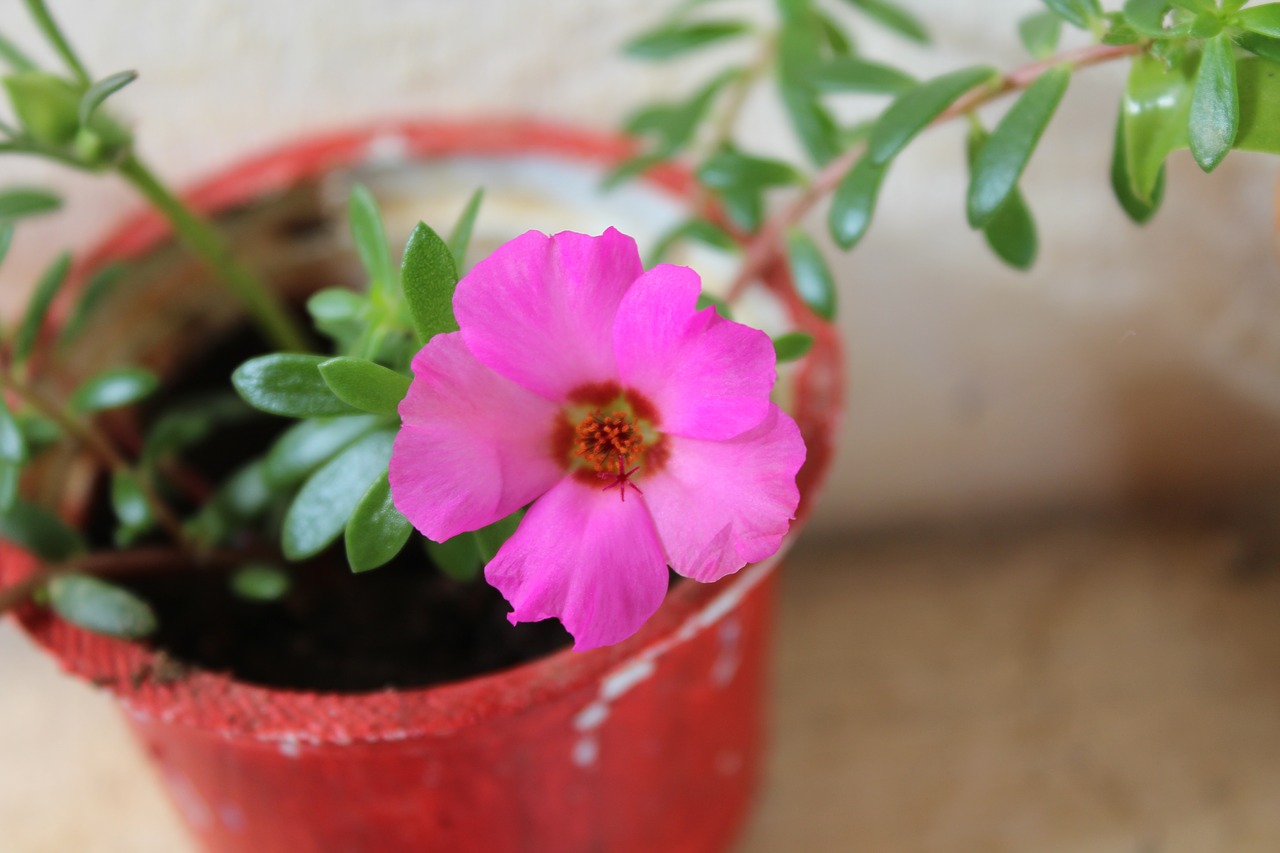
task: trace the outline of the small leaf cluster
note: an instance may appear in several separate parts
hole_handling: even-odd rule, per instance
[[[413,230],[398,265],[393,261],[379,210],[370,192],[357,185],[350,197],[349,214],[354,242],[369,282],[364,292],[333,288],[315,293],[306,305],[317,330],[333,341],[334,355],[273,353],[250,359],[235,370],[231,383],[244,401],[261,411],[298,420],[285,430],[262,457],[252,460],[233,475],[197,518],[194,529],[211,546],[232,537],[246,524],[264,525],[279,539],[282,555],[291,561],[311,558],[342,538],[350,568],[360,573],[386,564],[400,552],[414,533],[409,522],[392,504],[387,468],[398,423],[398,406],[409,390],[412,357],[435,335],[458,330],[451,303],[482,196],[476,192],[447,240],[422,222]],[[454,577],[473,577],[485,552],[480,542],[493,540],[492,531],[429,547],[437,562]]]

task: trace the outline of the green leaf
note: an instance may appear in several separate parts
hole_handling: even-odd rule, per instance
[[[792,230],[787,235],[786,240],[788,264],[795,288],[802,301],[820,317],[827,320],[833,320],[836,312],[836,292],[833,278],[820,251],[809,236],[800,230]]]
[[[814,340],[811,335],[801,332],[790,332],[773,339],[776,356],[778,362],[794,361],[804,357],[812,348]]]
[[[719,194],[727,217],[732,224],[746,232],[753,233],[760,227],[764,213],[762,193],[759,189],[750,187],[738,187],[730,189],[722,190]]]
[[[84,413],[95,412],[130,405],[147,397],[159,387],[160,383],[155,374],[142,368],[126,367],[107,370],[89,379],[76,390],[69,401],[74,410]]]
[[[348,212],[352,234],[361,263],[369,278],[371,292],[390,293],[399,283],[391,260],[390,251],[380,211],[372,193],[363,185],[355,184],[349,197]]]
[[[95,314],[103,299],[107,297],[113,288],[122,278],[126,268],[120,264],[108,264],[95,272],[81,291],[66,322],[62,326],[58,339],[58,346],[65,346],[78,338]]]
[[[1165,182],[1165,169],[1162,165],[1157,173],[1156,180],[1149,199],[1139,198],[1134,189],[1134,181],[1128,170],[1128,161],[1126,155],[1125,126],[1123,112],[1117,118],[1110,176],[1112,188],[1117,200],[1127,215],[1137,224],[1144,224],[1151,219],[1159,207],[1163,197]]]
[[[810,78],[812,85],[820,91],[899,95],[915,87],[918,83],[913,77],[891,66],[853,57],[839,57],[824,62],[814,68]]]
[[[982,230],[989,246],[1000,259],[1014,268],[1025,270],[1032,266],[1038,253],[1038,235],[1032,215],[1017,187]],[[969,135],[967,149],[968,161],[971,169],[977,160],[983,147],[989,142],[989,136],[980,125],[974,124]]]
[[[1024,47],[1031,56],[1038,59],[1043,59],[1052,55],[1056,50],[1060,39],[1062,19],[1051,11],[1042,11],[1025,16],[1018,22],[1018,31]]]
[[[717,296],[708,292],[704,291],[699,294],[695,307],[697,311],[705,310],[708,307],[714,307],[721,318],[728,320],[732,320],[732,314],[728,305],[724,300]]]
[[[428,226],[420,222],[413,232],[406,246],[402,262],[402,281],[406,300],[412,315],[414,327],[420,343],[424,344],[437,334],[455,331],[459,328],[453,312],[452,301],[458,278],[452,252],[447,244]]]
[[[15,464],[21,464],[29,458],[27,444],[21,427],[4,399],[4,395],[0,393],[0,460]]]
[[[465,260],[468,247],[470,243],[474,226],[484,195],[483,187],[474,191],[453,229],[447,241],[454,261],[455,269],[459,273],[466,268]]]
[[[12,510],[18,499],[21,474],[21,465],[0,459],[0,515],[8,513]]]
[[[70,267],[71,257],[69,253],[63,251],[43,273],[34,290],[14,338],[13,351],[13,363],[19,365],[26,361],[33,351],[49,308],[54,298],[66,279]]]
[[[989,83],[997,78],[997,72],[987,67],[972,67],[953,72],[931,79],[901,96],[888,107],[871,131],[866,154],[873,165],[884,165],[895,156],[920,132],[937,118],[964,94],[978,86]]]
[[[37,66],[28,56],[0,33],[0,61],[6,62],[13,71],[32,71],[37,70]]]
[[[834,19],[820,10],[815,8],[810,11],[820,29],[824,43],[829,47],[832,54],[838,57],[846,57],[852,55],[855,51],[853,39]]]
[[[140,459],[144,466],[150,466],[166,455],[178,452],[200,443],[221,427],[237,423],[256,416],[256,412],[245,404],[239,397],[229,392],[219,391],[166,407],[166,411],[148,428]]]
[[[1060,18],[1081,29],[1088,29],[1093,18],[1101,17],[1102,12],[1097,0],[1043,0],[1044,4],[1048,7]]]
[[[977,229],[987,225],[1016,190],[1017,183],[1070,82],[1071,69],[1066,66],[1057,66],[1046,71],[1031,84],[1002,118],[978,154],[974,163],[968,195],[967,213],[970,224]]]
[[[1235,43],[1243,49],[1257,55],[1276,62],[1280,62],[1280,39],[1266,37],[1251,33],[1239,33],[1234,36]]]
[[[249,359],[232,373],[232,384],[243,399],[253,407],[272,414],[301,418],[351,414],[358,411],[341,400],[332,392],[320,373],[319,365],[328,359],[324,356],[290,353],[276,353]]]
[[[779,92],[792,128],[810,160],[817,165],[825,165],[840,153],[840,131],[835,121],[813,91],[806,87],[783,84]]]
[[[694,218],[682,221],[659,238],[647,257],[645,267],[650,267],[662,262],[676,243],[684,239],[693,240],[724,251],[734,251],[738,249],[738,245],[728,233],[718,226],[705,219]]]
[[[1165,0],[1126,0],[1123,7],[1124,16],[1134,30],[1145,37],[1158,39],[1167,38],[1176,34],[1174,30],[1165,29],[1164,21],[1171,4]]]
[[[873,163],[870,157],[865,154],[844,177],[834,193],[828,215],[828,226],[833,239],[842,249],[848,250],[858,243],[869,228],[881,185],[887,170],[887,164],[879,165]]]
[[[0,193],[0,220],[13,220],[55,211],[61,207],[61,200],[56,194],[37,188],[18,187]]]
[[[706,21],[689,24],[669,24],[636,37],[624,45],[623,51],[632,57],[649,60],[659,60],[687,53],[746,33],[750,30],[745,23],[734,21]]]
[[[18,121],[35,141],[50,145],[66,145],[75,138],[79,125],[80,91],[66,81],[52,74],[39,71],[23,71],[3,78],[3,83]]]
[[[469,532],[454,537],[443,543],[438,543],[431,540],[425,540],[425,545],[428,556],[444,575],[458,582],[468,582],[475,579],[483,563],[476,537]]]
[[[1138,199],[1150,203],[1165,159],[1170,152],[1188,146],[1187,129],[1191,99],[1191,70],[1195,67],[1185,63],[1168,68],[1161,60],[1146,54],[1140,54],[1133,59],[1122,103],[1127,171],[1131,179],[1133,192]]]
[[[231,577],[231,589],[239,598],[256,602],[270,602],[279,600],[287,593],[291,585],[289,575],[279,567],[266,563],[250,563],[239,570]]]
[[[62,435],[61,428],[54,422],[42,416],[26,412],[17,417],[26,444],[28,458],[34,458],[40,451],[61,439]]]
[[[368,489],[358,503],[345,528],[345,542],[347,559],[353,572],[361,572],[377,568],[387,563],[401,551],[413,530],[412,526],[394,505],[387,475],[385,471]]]
[[[107,98],[135,80],[138,75],[136,71],[128,70],[111,75],[96,82],[81,97],[78,108],[78,121],[81,127],[89,126],[94,113]]]
[[[698,168],[697,177],[707,187],[719,190],[736,187],[769,187],[800,183],[804,176],[788,163],[776,160],[752,156],[731,149],[721,151],[711,156]]]
[[[521,509],[495,522],[474,532],[478,553],[485,563],[491,561],[505,542],[514,534],[525,514],[525,510]]]
[[[52,562],[63,562],[85,551],[85,545],[79,533],[70,527],[57,516],[37,505],[17,500],[8,511],[0,515],[0,539],[8,541],[44,560]]]
[[[370,312],[370,304],[368,296],[343,288],[327,288],[312,295],[307,302],[307,309],[315,328],[333,340],[340,351],[350,350],[354,348],[364,332]]]
[[[1204,48],[1193,92],[1189,115],[1188,136],[1191,153],[1204,172],[1211,172],[1229,152],[1237,134],[1239,123],[1239,107],[1236,68],[1233,43],[1227,35],[1221,34],[1204,42]]]
[[[601,187],[605,190],[611,190],[622,184],[642,175],[655,166],[668,160],[670,156],[662,151],[645,153],[625,159],[609,170],[601,180]]]
[[[131,471],[122,469],[113,473],[111,483],[111,501],[112,507],[121,526],[127,531],[141,531],[147,529],[153,522],[151,508],[146,499],[145,493],[137,477]]]
[[[98,633],[130,639],[145,637],[155,631],[157,624],[155,614],[147,603],[123,588],[85,574],[66,574],[55,577],[48,585],[49,604],[62,618],[81,627]]]
[[[604,182],[607,188],[645,171],[652,166],[666,159],[689,143],[717,95],[726,84],[741,74],[741,70],[731,69],[710,80],[685,101],[650,105],[633,112],[624,123],[624,129],[632,135],[654,135],[658,141],[658,151],[625,161],[614,168]]]
[[[265,510],[273,497],[272,484],[267,481],[264,463],[256,461],[247,464],[238,470],[222,485],[215,500],[219,507],[238,519],[248,519],[256,517]]]
[[[1239,131],[1234,144],[1237,149],[1275,154],[1280,153],[1280,110],[1276,106],[1280,101],[1280,63],[1258,58],[1247,58],[1238,62],[1237,67],[1240,112]]]
[[[337,357],[321,363],[319,369],[324,380],[338,398],[357,409],[375,414],[397,416],[398,406],[408,390],[411,379],[372,361],[351,357]]]
[[[845,0],[851,5],[860,10],[885,27],[896,32],[904,37],[925,45],[931,43],[926,29],[913,14],[897,3],[889,0]]]
[[[7,255],[12,242],[15,230],[14,225],[9,222],[0,222],[0,264]]]
[[[309,419],[293,425],[278,437],[263,459],[263,471],[266,481],[279,490],[296,486],[313,471],[349,445],[385,423],[383,418],[367,415],[357,415],[348,417]]]
[[[364,437],[348,447],[319,469],[305,482],[287,511],[283,522],[282,547],[284,555],[291,560],[300,560],[316,555],[335,540],[344,530],[355,509],[370,486],[387,468],[395,433],[391,431],[379,431]]]
[[[1280,3],[1271,3],[1247,8],[1238,12],[1232,22],[1246,30],[1266,36],[1280,38]]]

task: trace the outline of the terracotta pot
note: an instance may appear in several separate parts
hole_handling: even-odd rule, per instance
[[[19,622],[66,670],[114,693],[201,847],[221,851],[707,851],[724,849],[737,835],[759,779],[776,560],[752,566],[716,585],[680,583],[641,633],[619,646],[579,655],[567,650],[517,668],[434,688],[346,695],[270,690],[204,671],[167,682],[162,659],[146,647],[87,633],[32,605],[18,611]],[[606,167],[631,153],[626,140],[538,124],[482,123],[408,123],[321,137],[250,160],[195,188],[188,197],[209,212],[239,211],[223,217],[229,230],[245,229],[246,203],[271,197],[286,210],[271,232],[309,239],[307,217],[288,212],[290,194],[318,177],[391,155],[413,163],[453,159],[496,164],[531,156],[591,169]],[[829,463],[841,388],[839,349],[832,332],[792,299],[779,300],[790,323],[817,336],[812,355],[794,369],[787,407],[798,419],[808,443],[809,459],[801,474],[804,514]],[[177,274],[128,298],[104,323],[134,323],[125,343],[170,369],[181,357],[167,353],[235,319],[235,308],[188,303],[196,268],[186,261]],[[89,256],[88,268],[119,258],[151,258],[168,238],[164,224],[145,214],[126,223]],[[686,172],[664,168],[647,179],[651,188],[686,205],[694,186]],[[0,547],[0,575],[10,582],[32,569],[27,555]],[[286,288],[308,288],[306,260],[294,259],[292,276],[267,269]],[[156,308],[164,305],[165,324],[151,335]],[[90,346],[80,357],[90,363],[103,356]],[[762,291],[786,273],[775,268]],[[250,246],[257,229],[239,241]]]

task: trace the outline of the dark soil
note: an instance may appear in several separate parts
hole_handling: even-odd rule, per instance
[[[292,577],[288,592],[275,602],[254,602],[233,593],[228,570],[192,570],[122,576],[118,580],[153,606],[161,626],[149,643],[183,666],[227,673],[242,681],[279,688],[340,692],[359,692],[433,685],[506,669],[569,645],[571,638],[556,621],[511,626],[505,618],[510,608],[500,594],[481,580],[461,584],[442,575],[427,555],[416,533],[398,558],[383,568],[357,575],[348,570],[340,542],[320,557],[302,564],[279,563]],[[277,434],[295,421],[264,415],[223,431],[186,457],[201,477],[215,483],[253,455],[260,454]],[[228,377],[236,365],[264,348],[250,336],[242,333],[213,348],[176,383],[186,394],[229,389]],[[110,517],[104,494],[95,526],[100,542],[110,540]]]

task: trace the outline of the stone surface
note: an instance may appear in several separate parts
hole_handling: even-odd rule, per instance
[[[1280,850],[1280,680],[1280,556],[1276,541],[1235,526],[1072,522],[1009,533],[903,534],[853,542],[817,538],[801,545],[786,571],[777,664],[776,741],[771,776],[740,849],[744,852],[872,850],[942,853],[1105,851],[1155,853],[1247,853]],[[134,853],[190,850],[177,822],[106,699],[62,677],[6,624],[0,626],[0,667],[7,679],[0,697],[0,826],[13,853]]]

